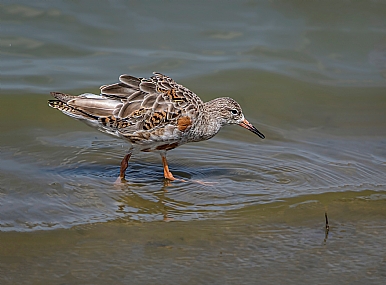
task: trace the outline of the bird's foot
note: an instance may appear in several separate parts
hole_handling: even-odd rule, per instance
[[[192,182],[197,183],[201,185],[208,186],[212,186],[218,183],[219,182],[213,182],[198,180],[191,180]]]
[[[164,181],[165,186],[170,186],[172,181],[183,182],[190,182],[199,184],[205,186],[212,186],[217,184],[219,182],[213,182],[198,180],[187,180],[173,177],[173,179],[165,178]]]
[[[127,183],[127,179],[126,181],[125,177],[122,177],[120,176],[115,180],[114,185],[122,185]]]
[[[173,181],[180,182],[187,182],[186,180],[178,178],[173,177],[173,179],[167,178],[165,176],[164,181],[164,186],[170,186]]]

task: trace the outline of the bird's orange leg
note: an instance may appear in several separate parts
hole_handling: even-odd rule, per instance
[[[118,179],[119,180],[124,181],[125,179],[125,172],[128,167],[128,162],[132,154],[131,151],[130,153],[126,154],[122,160],[121,163],[120,171],[120,175]]]
[[[177,179],[175,178],[174,178],[173,174],[169,171],[168,164],[166,158],[166,154],[161,153],[162,160],[164,172],[164,177],[169,180],[173,181]]]

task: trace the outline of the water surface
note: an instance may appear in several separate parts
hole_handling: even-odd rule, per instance
[[[56,1],[37,3],[5,1],[0,5],[0,177],[0,279],[2,284],[60,283],[105,284],[109,282],[120,284],[186,284],[209,283],[213,284],[302,283],[306,281],[317,284],[383,284],[386,276],[385,249],[386,217],[386,19],[384,2],[354,3],[343,0],[309,4],[303,1],[183,2],[109,1],[101,3],[90,2]],[[164,183],[160,156],[143,152],[133,156],[127,174],[128,184],[114,185],[120,162],[129,147],[125,142],[98,132],[48,107],[49,91],[59,91],[75,94],[98,91],[101,84],[115,83],[121,73],[147,77],[154,71],[164,73],[195,92],[205,101],[221,96],[233,97],[240,103],[248,120],[267,136],[265,141],[237,126],[225,127],[213,140],[185,145],[167,153],[171,171],[186,182]],[[324,214],[327,210],[331,230],[326,240],[324,228]]]

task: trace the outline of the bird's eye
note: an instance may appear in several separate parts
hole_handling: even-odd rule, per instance
[[[231,109],[233,110],[230,110],[233,115],[238,115],[238,111],[235,109]]]

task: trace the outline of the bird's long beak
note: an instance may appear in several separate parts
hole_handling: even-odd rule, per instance
[[[245,128],[250,131],[257,135],[262,139],[266,138],[265,137],[262,133],[257,130],[256,127],[255,127],[245,119],[239,124],[239,125],[244,128]]]

